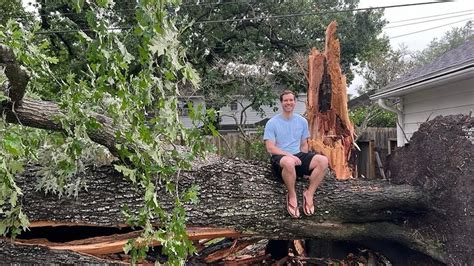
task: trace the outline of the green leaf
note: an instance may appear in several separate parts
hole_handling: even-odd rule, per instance
[[[18,196],[16,192],[12,192],[14,193],[11,193],[9,202],[12,207],[15,207],[17,204],[17,196]]]
[[[125,254],[129,254],[129,252],[133,249],[134,239],[129,239],[126,244],[125,244],[123,249]]]
[[[23,164],[21,161],[17,160],[13,161],[11,161],[9,166],[11,170],[12,174],[20,173],[24,171]]]
[[[119,165],[114,165],[114,168],[121,173],[133,183],[135,183],[137,182],[136,177],[137,170],[136,169],[132,169],[125,167],[127,166]]]
[[[73,0],[74,6],[75,9],[77,13],[81,13],[84,3],[84,0]]]
[[[97,4],[99,7],[106,8],[108,6],[108,2],[110,1],[106,0],[97,0]]]
[[[23,147],[22,142],[19,136],[11,134],[6,135],[3,140],[3,145],[8,152],[12,155],[16,156],[20,156],[24,154],[24,150]]]
[[[152,39],[150,44],[149,47],[149,51],[156,56],[160,56],[164,54],[167,46],[163,39],[158,37],[156,37]]]
[[[198,201],[198,193],[199,187],[195,185],[192,185],[186,192],[183,197],[183,202],[185,203],[189,202],[193,204],[197,203]]]
[[[7,232],[7,225],[2,222],[0,222],[0,235],[1,235],[5,236]]]

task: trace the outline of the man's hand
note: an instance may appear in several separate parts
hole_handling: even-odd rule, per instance
[[[302,164],[301,160],[297,157],[293,155],[289,155],[293,160],[295,162],[295,166],[298,166]]]

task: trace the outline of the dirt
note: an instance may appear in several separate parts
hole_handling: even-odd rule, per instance
[[[469,115],[454,115],[445,117],[439,116],[420,125],[419,130],[413,134],[408,145],[404,147],[396,149],[388,159],[388,168],[390,172],[390,181],[397,184],[406,183],[422,187],[427,193],[427,197],[432,197],[433,209],[422,218],[408,218],[403,224],[415,228],[419,228],[420,237],[435,240],[434,245],[441,245],[446,252],[448,264],[467,265],[474,261],[474,219],[473,200],[472,196],[474,189],[474,118]]]

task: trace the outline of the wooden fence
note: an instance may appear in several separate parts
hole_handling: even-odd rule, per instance
[[[207,143],[213,145],[216,149],[216,151],[219,155],[231,158],[239,157],[240,158],[246,159],[267,160],[264,158],[268,158],[268,153],[267,155],[264,146],[263,139],[261,135],[256,133],[248,133],[247,138],[249,141],[244,140],[243,136],[239,133],[229,133],[219,136],[209,136],[205,139]]]
[[[356,157],[355,162],[357,166],[356,175],[359,177],[373,178],[378,177],[384,178],[386,159],[387,155],[396,147],[396,128],[368,128],[362,132],[358,132],[357,143],[361,150],[353,153]]]
[[[370,127],[361,132],[357,132],[358,135],[357,140],[360,141],[366,141],[373,140],[376,148],[384,150],[388,150],[389,146],[389,141],[392,141],[397,138],[396,133],[396,128],[387,128],[385,127],[383,128]]]
[[[391,143],[396,145],[396,128],[368,128],[362,132],[358,132],[357,142],[362,151],[358,152],[354,151],[358,156],[357,164],[359,169],[358,174],[367,177],[371,177],[380,176],[380,171],[377,171],[377,160],[375,152],[377,152],[383,166],[385,163],[385,159],[388,153],[389,149]],[[216,151],[219,155],[231,158],[239,157],[240,158],[267,161],[270,156],[266,152],[261,134],[253,133],[248,133],[248,137],[251,142],[246,142],[243,138],[240,133],[230,133],[223,135],[214,137],[209,135],[206,139],[206,142],[216,147]]]

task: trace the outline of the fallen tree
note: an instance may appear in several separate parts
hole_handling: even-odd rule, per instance
[[[418,238],[413,229],[405,228],[396,222],[407,216],[420,215],[430,211],[430,195],[417,187],[406,185],[392,185],[385,181],[335,181],[334,177],[328,177],[316,194],[317,208],[316,215],[297,220],[290,219],[285,211],[284,187],[280,182],[273,179],[267,165],[248,161],[230,160],[215,157],[214,161],[194,171],[182,173],[179,179],[179,186],[184,188],[196,183],[200,188],[200,202],[186,207],[188,215],[187,225],[214,227],[214,230],[223,229],[231,229],[239,233],[233,237],[254,237],[276,239],[312,238],[339,240],[381,239],[396,242],[442,261],[446,259],[438,245],[427,240]],[[32,228],[46,226],[67,226],[73,232],[74,226],[123,227],[127,223],[122,210],[125,205],[132,209],[138,209],[143,202],[142,194],[139,188],[134,188],[111,167],[92,168],[87,171],[84,177],[87,181],[88,191],[82,191],[77,199],[67,199],[45,194],[35,190],[38,167],[31,167],[17,180],[24,193],[22,202],[25,202],[23,209],[30,219]],[[168,212],[173,204],[171,198],[160,198]],[[298,191],[300,195],[304,188],[304,182],[299,182]],[[54,244],[43,242],[46,246]]]
[[[197,239],[224,236],[236,239],[268,238],[273,239],[312,238],[332,240],[360,240],[375,239],[395,242],[427,255],[438,262],[447,263],[467,262],[471,257],[470,250],[460,251],[456,258],[449,256],[452,250],[444,247],[453,247],[450,242],[441,242],[437,239],[421,234],[424,218],[429,215],[438,215],[444,224],[469,227],[469,219],[454,223],[446,213],[446,206],[433,204],[440,201],[438,186],[418,186],[414,184],[394,184],[381,180],[370,181],[358,180],[336,181],[334,176],[328,175],[315,196],[317,202],[316,215],[296,220],[290,218],[285,211],[284,186],[272,177],[268,165],[255,162],[224,159],[210,154],[205,160],[195,161],[191,170],[178,172],[173,178],[178,191],[182,191],[194,184],[199,186],[200,195],[198,203],[186,205],[188,235]],[[15,263],[42,262],[62,263],[71,260],[95,263],[104,260],[80,254],[75,252],[91,252],[91,246],[96,246],[94,253],[102,255],[116,252],[128,238],[135,237],[140,228],[130,228],[128,218],[122,210],[126,207],[135,212],[145,204],[143,187],[133,185],[115,170],[113,166],[90,167],[75,177],[86,181],[88,190],[80,191],[77,198],[60,197],[38,191],[35,186],[39,175],[39,166],[29,165],[22,174],[16,174],[15,181],[22,191],[18,201],[30,221],[30,226],[33,236],[28,237],[24,234],[15,240],[5,239],[0,244],[0,261]],[[6,65],[6,76],[10,80],[9,99],[1,102],[0,106],[7,122],[54,131],[67,131],[57,119],[65,113],[54,102],[23,100],[27,82],[18,82],[17,78],[25,80],[23,70],[16,61],[8,47],[0,49],[0,63]],[[112,120],[102,115],[90,113],[101,126],[86,133],[92,140],[105,146],[115,155],[119,155],[115,149],[122,139],[116,137]],[[127,228],[120,232],[114,231],[106,236],[99,233],[95,235],[84,234],[82,239],[52,241],[49,236],[41,240],[34,234],[42,230],[52,230],[50,234],[64,237],[69,234],[74,235],[79,227],[100,231],[112,228]],[[175,199],[161,186],[157,185],[161,207],[167,212],[174,212]],[[447,240],[454,241],[464,237],[458,232]],[[299,182],[297,190],[300,196],[304,188],[303,182]],[[418,222],[406,224],[407,217],[415,217]],[[465,213],[472,210],[471,204],[448,208],[470,208]],[[455,190],[447,198],[456,198]],[[162,225],[157,219],[154,224],[158,228]],[[70,251],[55,251],[61,247]],[[467,240],[463,245],[472,244]],[[53,233],[57,229],[63,233]],[[156,246],[161,243],[149,243]],[[468,166],[473,165],[470,159]]]

